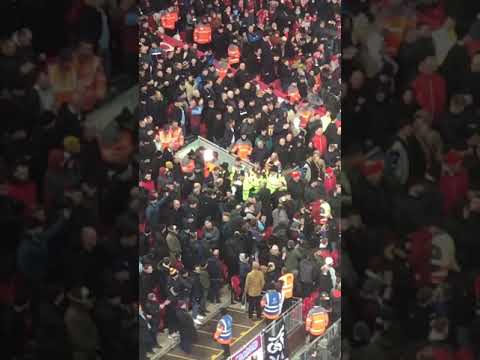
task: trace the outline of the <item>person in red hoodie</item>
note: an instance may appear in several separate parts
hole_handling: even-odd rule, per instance
[[[444,213],[447,215],[452,213],[455,209],[466,197],[469,187],[469,182],[468,173],[463,164],[463,159],[461,154],[455,150],[451,150],[445,155],[444,160],[443,172],[439,180],[439,186],[444,199]]]
[[[315,134],[312,138],[312,145],[314,149],[318,151],[320,156],[324,155],[327,149],[328,143],[327,139],[323,132],[323,128],[319,127],[315,132]]]
[[[141,188],[142,188],[148,191],[148,193],[151,193],[155,191],[155,184],[153,180],[152,179],[152,174],[148,172],[144,175],[144,179],[139,182],[140,189]]]
[[[419,65],[419,74],[413,82],[413,87],[415,94],[416,101],[420,107],[432,114],[436,121],[443,112],[444,112],[447,100],[446,83],[443,77],[436,72],[437,68],[436,60],[434,56],[427,56]]]
[[[328,167],[325,171],[325,178],[324,183],[325,191],[330,195],[335,191],[337,184],[336,176],[332,167]]]

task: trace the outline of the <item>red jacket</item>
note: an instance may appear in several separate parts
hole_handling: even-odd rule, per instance
[[[439,115],[443,113],[446,103],[446,84],[444,78],[436,73],[431,74],[419,74],[413,83],[413,86],[417,103],[424,109],[433,114],[434,118],[438,118]]]
[[[443,0],[442,2],[441,0],[438,5],[434,7],[430,7],[425,10],[417,12],[417,24],[423,24],[428,25],[431,30],[436,30],[442,27],[445,22],[446,18],[446,14]]]
[[[326,136],[322,134],[323,135],[319,135],[317,134],[313,136],[312,141],[312,142],[314,149],[320,152],[320,156],[321,156],[326,152],[328,144]]]
[[[455,360],[474,360],[474,356],[471,350],[467,348],[461,348],[455,352]]]
[[[37,188],[35,182],[26,182],[28,183],[10,184],[8,187],[8,196],[14,199],[23,203],[25,207],[25,212],[23,213],[27,216],[30,215],[32,210],[33,210],[37,203]]]
[[[336,188],[337,182],[335,174],[332,173],[330,169],[330,171],[331,173],[325,175],[324,186],[327,193],[327,194],[331,194]]]
[[[148,181],[142,180],[144,181],[140,181],[139,185],[140,187],[145,189],[149,192],[151,192],[155,191],[155,184],[152,180]]]
[[[440,347],[433,350],[433,356],[435,360],[454,360],[452,352],[449,349]]]
[[[448,214],[465,198],[468,191],[469,185],[469,181],[467,171],[463,170],[458,173],[453,175],[444,174],[440,178],[440,191],[442,192],[444,199],[444,212]]]
[[[425,284],[430,282],[431,275],[430,266],[430,261],[432,250],[432,233],[426,229],[420,229],[420,230],[410,235],[410,242],[411,246],[408,261],[416,277],[416,281],[418,286]]]

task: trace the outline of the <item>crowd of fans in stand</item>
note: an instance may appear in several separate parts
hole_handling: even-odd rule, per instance
[[[138,287],[137,228],[136,187],[136,171],[129,162],[135,141],[123,144],[123,148],[98,143],[95,128],[87,124],[84,114],[100,105],[109,91],[110,72],[108,50],[116,38],[116,49],[125,49],[124,58],[130,57],[127,34],[123,40],[111,33],[114,22],[123,32],[137,34],[135,3],[122,2],[121,7],[112,8],[95,1],[81,1],[72,10],[69,29],[61,25],[58,30],[68,32],[71,38],[70,48],[47,54],[36,48],[36,33],[26,28],[15,29],[0,41],[0,104],[2,123],[0,161],[0,215],[2,232],[0,250],[0,335],[2,341],[1,358],[6,359],[97,359],[133,359],[137,354],[137,329],[138,311],[136,307]],[[133,53],[135,67],[137,39],[134,35]],[[61,23],[60,19],[50,19]]]
[[[139,117],[140,193],[143,200],[140,216],[140,298],[142,323],[140,327],[142,357],[156,347],[156,334],[165,328],[173,339],[194,323],[201,325],[207,302],[219,302],[222,286],[230,286],[233,302],[247,297],[249,317],[262,315],[258,305],[262,291],[280,285],[277,280],[285,273],[294,273],[294,296],[306,299],[306,307],[312,307],[312,296],[321,294],[335,301],[333,320],[339,316],[341,278],[338,271],[340,242],[339,229],[340,187],[336,180],[340,173],[340,77],[339,60],[340,10],[338,1],[225,2],[216,0],[187,2],[149,1],[143,3],[139,37],[140,57],[140,102]],[[219,161],[219,154],[201,147],[180,158],[175,153],[198,134],[223,147],[235,160],[228,164]],[[191,305],[192,317],[185,316]],[[189,346],[181,346],[188,353]]]
[[[478,239],[480,206],[480,146],[480,88],[480,23],[478,2],[438,0],[422,1],[345,1],[341,4],[344,11],[342,29],[342,107],[344,131],[342,137],[343,150],[342,169],[342,269],[343,275],[342,330],[344,355],[354,359],[414,358],[419,359],[478,359],[480,348]]]

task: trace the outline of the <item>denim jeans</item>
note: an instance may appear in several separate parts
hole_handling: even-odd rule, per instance
[[[199,314],[201,306],[200,303],[201,299],[192,299],[192,318],[195,320]]]
[[[219,303],[220,301],[220,291],[222,284],[222,280],[220,279],[211,279],[210,283],[209,296],[209,301]]]

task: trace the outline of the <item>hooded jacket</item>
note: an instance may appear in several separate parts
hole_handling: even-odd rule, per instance
[[[467,193],[469,188],[469,179],[467,171],[463,169],[459,172],[454,174],[443,174],[440,178],[439,186],[444,198],[444,210],[445,214],[450,214],[458,206],[461,201],[465,199]]]
[[[49,260],[49,242],[55,238],[62,230],[66,222],[63,217],[39,234],[26,234],[20,243],[17,252],[17,264],[20,271],[26,278],[33,280],[43,280],[47,275]]]
[[[446,83],[444,79],[441,75],[435,73],[431,74],[421,73],[416,78],[413,83],[413,87],[417,103],[424,109],[433,115],[435,120],[445,109],[447,99],[446,96]]]

